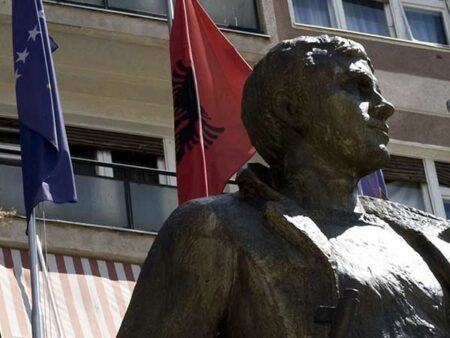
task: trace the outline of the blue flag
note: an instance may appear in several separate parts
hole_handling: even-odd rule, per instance
[[[386,184],[385,183],[383,174],[381,170],[378,170],[364,177],[359,181],[358,188],[358,194],[363,195],[384,199],[388,199],[387,192]]]
[[[76,202],[77,198],[71,161],[58,92],[51,52],[51,47],[43,9],[42,0],[13,0],[12,5],[13,41],[17,107],[19,116],[24,196],[26,215],[29,220],[33,208],[42,201],[52,201],[57,203]]]

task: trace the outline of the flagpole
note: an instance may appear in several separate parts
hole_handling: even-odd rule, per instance
[[[28,230],[28,238],[29,250],[30,264],[31,278],[32,300],[32,338],[42,338],[42,320],[40,304],[39,276],[38,266],[37,251],[37,243],[36,224],[36,220],[35,211],[34,208],[31,214],[30,219]]]
[[[171,0],[166,0],[167,15],[167,19],[169,30],[169,34],[170,34],[172,27],[173,15],[174,17],[173,1]]]

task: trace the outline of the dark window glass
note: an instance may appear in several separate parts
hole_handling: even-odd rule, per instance
[[[450,187],[450,163],[440,162],[435,161],[435,163],[438,179],[440,185],[446,187]]]
[[[293,5],[295,20],[298,23],[317,25],[322,26],[331,27],[331,23],[328,0],[293,0]]]
[[[125,164],[139,166],[150,168],[157,168],[157,160],[155,156],[144,154],[128,152],[118,151],[111,151],[112,158],[112,162],[115,163]],[[140,170],[136,169],[128,169],[114,168],[114,178],[121,180],[128,180],[134,182],[148,184],[158,184],[158,175]]]
[[[445,34],[443,20],[441,13],[437,12],[419,9],[409,8],[405,8],[405,12],[414,38],[421,41],[434,43],[447,44],[448,42]]]
[[[450,220],[450,200],[444,200],[444,206],[447,219]]]
[[[260,31],[255,0],[200,0],[202,5],[216,23],[219,26],[251,31]],[[166,0],[108,0],[105,5],[105,0],[61,0],[61,2],[67,2],[98,7],[103,7],[115,10],[140,14],[145,14],[166,17],[167,15]],[[174,5],[176,1],[174,0]]]
[[[108,4],[109,8],[114,9],[123,10],[131,12],[150,14],[162,16],[166,16],[166,4],[165,0],[125,0],[127,1],[119,0],[108,0]]]
[[[13,128],[5,128],[4,130],[0,130],[0,145],[5,147],[6,149],[17,150],[20,142],[19,131]],[[0,151],[0,164],[7,164],[16,165],[16,166],[20,164],[20,156],[18,155]],[[0,200],[1,202],[1,197]],[[1,204],[0,207],[1,209]]]
[[[73,3],[77,3],[77,4],[100,7],[105,7],[105,1],[103,0],[65,0],[65,2]]]
[[[74,145],[70,145],[70,151],[72,157],[94,160],[96,159],[96,150],[92,148],[86,146]],[[96,176],[96,168],[94,165],[88,164],[79,163],[73,160],[73,165],[74,173],[78,175],[92,176]]]
[[[8,144],[19,145],[20,141],[19,132],[20,131],[11,129],[12,130],[0,131],[0,143],[4,143]]]
[[[385,11],[384,4],[379,2],[367,0],[343,0],[343,4],[347,26],[349,30],[372,34],[388,36],[390,35]]]
[[[255,0],[200,0],[201,4],[211,17],[215,23],[223,27],[238,28],[255,31],[259,31],[259,25],[257,16],[257,12],[255,4]]]

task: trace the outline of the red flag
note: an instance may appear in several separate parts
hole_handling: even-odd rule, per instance
[[[178,196],[180,204],[192,198],[221,194],[228,180],[255,152],[240,118],[242,91],[245,81],[251,72],[251,68],[219,30],[196,0],[177,0],[170,40],[170,47],[174,103]]]

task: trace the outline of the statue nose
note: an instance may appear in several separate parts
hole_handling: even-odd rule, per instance
[[[392,116],[395,111],[395,109],[393,105],[382,97],[380,97],[380,102],[374,106],[369,114],[375,118],[386,121],[390,116]]]

